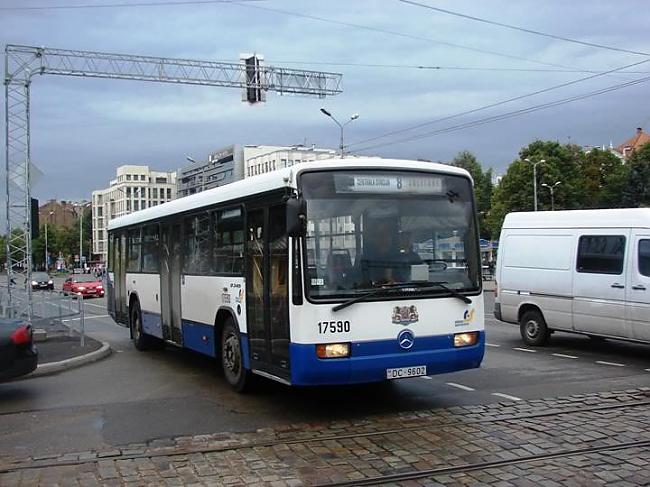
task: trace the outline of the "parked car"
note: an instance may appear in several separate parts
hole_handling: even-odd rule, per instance
[[[75,294],[84,297],[94,296],[97,297],[103,297],[105,292],[102,284],[102,280],[92,275],[87,275],[81,274],[71,276],[66,279],[63,284],[62,291],[66,294]]]
[[[32,327],[20,320],[10,320],[4,319],[0,321],[0,383],[29,373],[36,369],[38,360],[38,353],[33,343],[32,332]]]
[[[554,331],[561,331],[584,334],[594,338],[614,338],[650,343],[650,208],[583,210],[523,213],[511,213],[506,216],[501,233],[496,279],[495,317],[500,320],[519,324],[523,341],[532,346],[543,345]]]
[[[45,272],[32,272],[32,278],[31,285],[33,290],[44,289],[54,290],[54,285],[53,281],[49,275]]]

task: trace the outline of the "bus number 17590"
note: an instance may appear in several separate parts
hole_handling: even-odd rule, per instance
[[[318,328],[320,334],[333,333],[349,333],[351,328],[350,321],[324,321],[318,322]]]

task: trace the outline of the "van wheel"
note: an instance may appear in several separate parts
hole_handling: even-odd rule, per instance
[[[542,315],[539,311],[533,310],[524,312],[520,320],[520,330],[522,338],[525,344],[532,346],[544,346],[548,340],[550,334],[548,328]]]
[[[250,372],[244,368],[243,357],[240,334],[232,319],[228,319],[224,325],[221,340],[221,361],[225,378],[229,385],[237,392],[244,392],[250,382]]]

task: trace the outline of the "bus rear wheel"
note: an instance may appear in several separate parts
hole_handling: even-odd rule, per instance
[[[142,328],[142,315],[140,305],[138,301],[135,301],[131,307],[130,314],[130,323],[131,333],[134,345],[137,350],[142,351],[148,350],[152,348],[156,345],[156,339],[143,333]]]
[[[221,361],[225,378],[229,385],[237,392],[243,392],[250,381],[249,372],[244,368],[240,334],[232,319],[228,319],[224,325],[221,340]]]

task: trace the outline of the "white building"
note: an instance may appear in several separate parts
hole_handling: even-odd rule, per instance
[[[108,237],[106,229],[110,220],[143,209],[161,204],[176,198],[176,172],[154,171],[145,165],[124,165],[117,168],[117,176],[106,189],[93,191],[92,196],[92,241],[94,258],[106,263],[108,250]]]
[[[245,159],[245,173],[246,177],[262,174],[271,171],[288,167],[305,162],[311,162],[317,160],[329,159],[338,157],[335,150],[315,148],[316,147],[293,146],[295,147],[268,147],[268,150],[257,154],[252,154]]]

